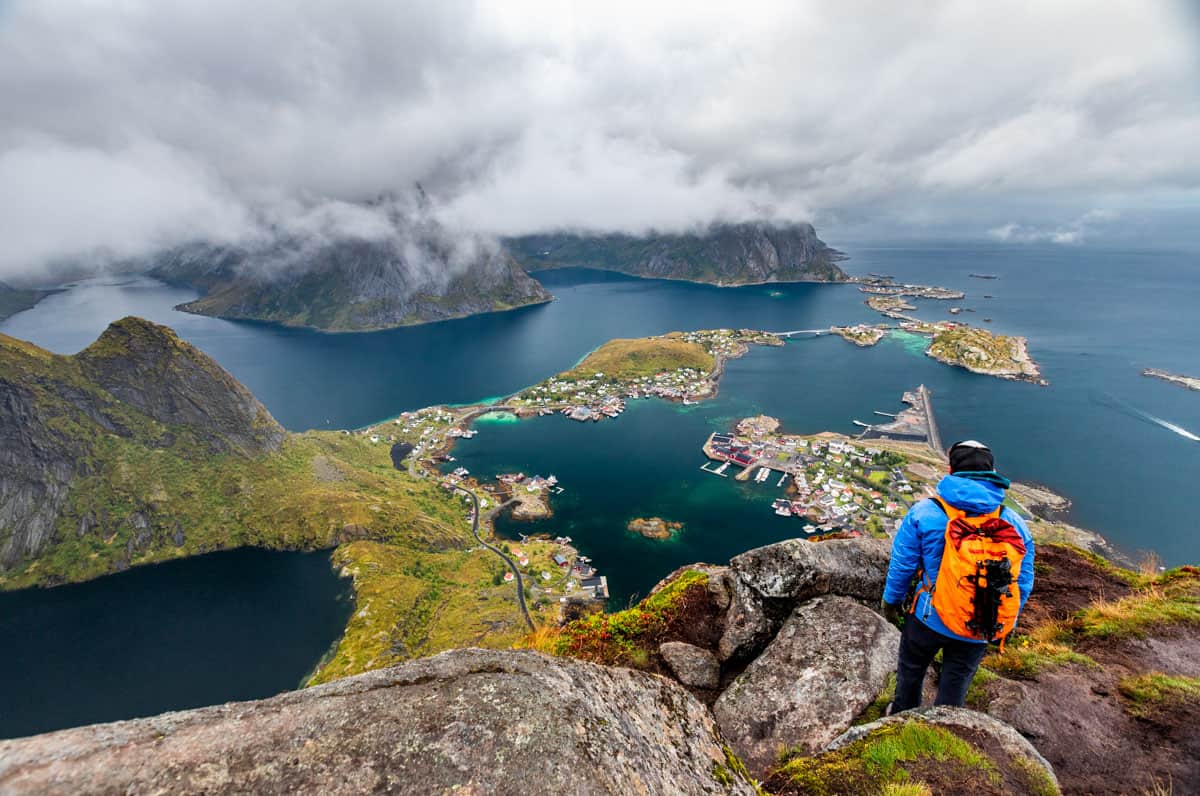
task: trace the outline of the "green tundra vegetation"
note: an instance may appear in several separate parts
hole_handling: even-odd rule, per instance
[[[626,380],[652,376],[661,372],[689,368],[705,373],[711,372],[715,365],[715,358],[703,345],[685,340],[676,333],[659,337],[611,340],[593,351],[571,370],[562,375],[569,378],[589,378],[600,372],[610,379]]]

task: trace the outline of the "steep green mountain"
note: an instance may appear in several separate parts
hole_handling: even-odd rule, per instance
[[[638,276],[686,280],[727,286],[756,283],[801,281],[832,282],[846,281],[847,275],[835,264],[845,256],[821,242],[811,224],[791,224],[743,223],[714,225],[702,232],[683,234],[653,234],[642,236],[615,234],[592,236],[569,234],[536,235],[510,239],[505,242],[520,263],[529,271],[568,266],[581,266],[618,271]]]
[[[360,437],[334,433],[287,434],[249,392],[207,356],[163,327],[134,317],[113,323],[93,345],[73,357],[56,355],[23,341],[0,335],[0,589],[81,580],[143,563],[242,545],[313,549],[355,539],[395,540],[433,551],[459,546],[465,536],[459,510],[437,488],[393,470],[386,451]]]
[[[10,316],[36,305],[41,299],[56,291],[22,289],[13,287],[0,281],[0,321],[6,320]]]
[[[265,321],[335,332],[373,330],[436,321],[545,302],[552,298],[537,281],[528,276],[501,247],[480,243],[465,255],[433,236],[411,240],[338,240],[321,244],[282,242],[263,248],[227,248],[201,245],[183,246],[158,257],[150,274],[169,282],[205,289],[204,297],[180,306],[181,310],[224,318]]]

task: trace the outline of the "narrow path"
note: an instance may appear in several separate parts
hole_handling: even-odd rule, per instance
[[[471,491],[454,484],[453,489],[470,497],[473,504],[472,534],[479,543],[502,558],[514,574],[519,606],[529,630],[533,631],[535,627],[526,605],[522,575],[515,562],[499,548],[487,542],[479,535],[480,509],[478,497]]]

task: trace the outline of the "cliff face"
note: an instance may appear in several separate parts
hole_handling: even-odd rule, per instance
[[[407,240],[340,240],[316,246],[282,241],[266,248],[238,249],[192,246],[175,250],[159,257],[150,272],[156,277],[206,290],[206,296],[178,307],[186,311],[232,319],[258,320],[330,331],[366,331],[448,319],[545,302],[552,297],[500,247],[476,241],[463,251],[424,227]]]
[[[845,257],[822,242],[810,224],[773,225],[762,223],[716,224],[704,232],[695,234],[634,236],[624,235],[585,236],[565,234],[532,236],[511,239],[507,243],[521,263],[529,270],[569,266],[580,266],[619,271],[639,276],[693,281],[724,285],[798,281],[833,282],[845,281],[848,276],[835,264]]]
[[[38,556],[51,542],[73,486],[79,480],[95,473],[104,458],[102,452],[118,444],[144,450],[171,448],[183,438],[204,454],[227,453],[249,456],[278,449],[285,434],[261,404],[205,354],[177,338],[171,330],[137,318],[127,318],[112,324],[96,343],[76,356],[57,356],[23,341],[0,335],[0,571],[22,558]],[[96,519],[81,518],[81,536]],[[146,518],[131,520],[140,526]]]

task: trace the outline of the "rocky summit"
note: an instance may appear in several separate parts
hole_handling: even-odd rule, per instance
[[[256,702],[239,703],[59,732],[0,743],[0,791],[10,794],[149,793],[202,794],[298,792],[340,794],[379,792],[434,794],[614,793],[627,794],[754,794],[753,785],[730,763],[715,724],[703,705],[676,684],[652,675],[527,652],[460,650]]]
[[[704,230],[686,234],[651,234],[640,236],[617,234],[591,236],[567,234],[539,235],[510,239],[506,243],[527,270],[574,266],[608,269],[644,277],[688,280],[725,286],[792,281],[839,282],[849,279],[837,264],[844,256],[821,241],[810,223],[772,224],[765,221],[734,224],[716,224]]]

